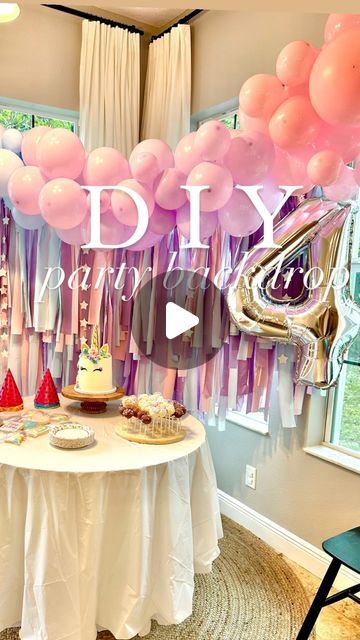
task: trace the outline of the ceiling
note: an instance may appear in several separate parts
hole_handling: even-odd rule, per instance
[[[201,0],[201,5],[199,6],[199,0],[186,0],[186,4],[191,10],[199,8],[207,10],[211,9],[230,10],[253,12],[261,11],[268,12],[280,11],[289,13],[290,12],[299,14],[306,13],[323,13],[327,14],[331,12],[359,13],[359,0],[303,0],[300,2],[293,0],[254,0],[210,0]],[[109,8],[109,12],[121,14],[123,10],[122,3],[127,4],[129,0],[120,0],[116,3],[112,3],[107,0],[96,0],[97,7],[104,8],[106,4]],[[165,9],[171,9],[183,13],[190,12],[185,8],[178,10],[180,0],[156,0],[156,4]],[[89,0],[63,0],[62,4],[80,8],[89,4]],[[21,0],[21,6],[32,5],[41,5],[44,0]],[[148,9],[154,4],[155,0],[135,0]]]
[[[186,13],[187,13],[191,10],[165,7],[161,8],[137,7],[127,7],[119,6],[119,3],[100,2],[100,6],[95,7],[100,11],[103,10],[119,15],[132,21],[136,24],[144,24],[154,28],[159,29],[166,27],[170,24],[175,22]]]

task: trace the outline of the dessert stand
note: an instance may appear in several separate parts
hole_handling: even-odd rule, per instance
[[[186,435],[186,431],[179,423],[169,428],[161,425],[160,421],[153,421],[152,424],[145,425],[135,418],[128,419],[120,417],[119,423],[116,428],[115,431],[119,436],[133,442],[144,444],[149,444],[164,445],[179,442],[185,438]]]
[[[80,408],[82,412],[90,414],[97,414],[106,412],[107,408],[107,402],[119,399],[125,394],[124,388],[117,387],[115,391],[107,394],[101,394],[97,395],[93,394],[86,394],[75,391],[75,384],[69,385],[63,388],[61,392],[64,397],[81,403]]]

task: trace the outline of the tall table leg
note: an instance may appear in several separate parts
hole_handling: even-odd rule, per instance
[[[311,606],[296,640],[308,640],[309,637],[328,595],[342,563],[338,559],[333,559],[327,571],[319,588]]]

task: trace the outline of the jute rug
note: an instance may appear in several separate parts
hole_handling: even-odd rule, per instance
[[[221,555],[214,564],[212,573],[196,576],[196,587],[193,612],[192,616],[183,623],[176,626],[160,626],[153,622],[151,633],[145,639],[150,640],[295,640],[309,606],[303,587],[284,559],[252,534],[224,517],[224,539],[220,541]],[[18,640],[18,633],[15,628],[0,633],[0,640]],[[100,632],[97,640],[114,640],[113,636],[108,632]]]

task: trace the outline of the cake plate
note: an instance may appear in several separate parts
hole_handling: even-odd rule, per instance
[[[107,402],[119,399],[126,393],[122,387],[117,387],[115,391],[107,394],[102,394],[96,395],[80,393],[75,390],[75,385],[68,385],[62,389],[61,393],[66,398],[80,402],[80,408],[84,413],[95,414],[107,412]]]

